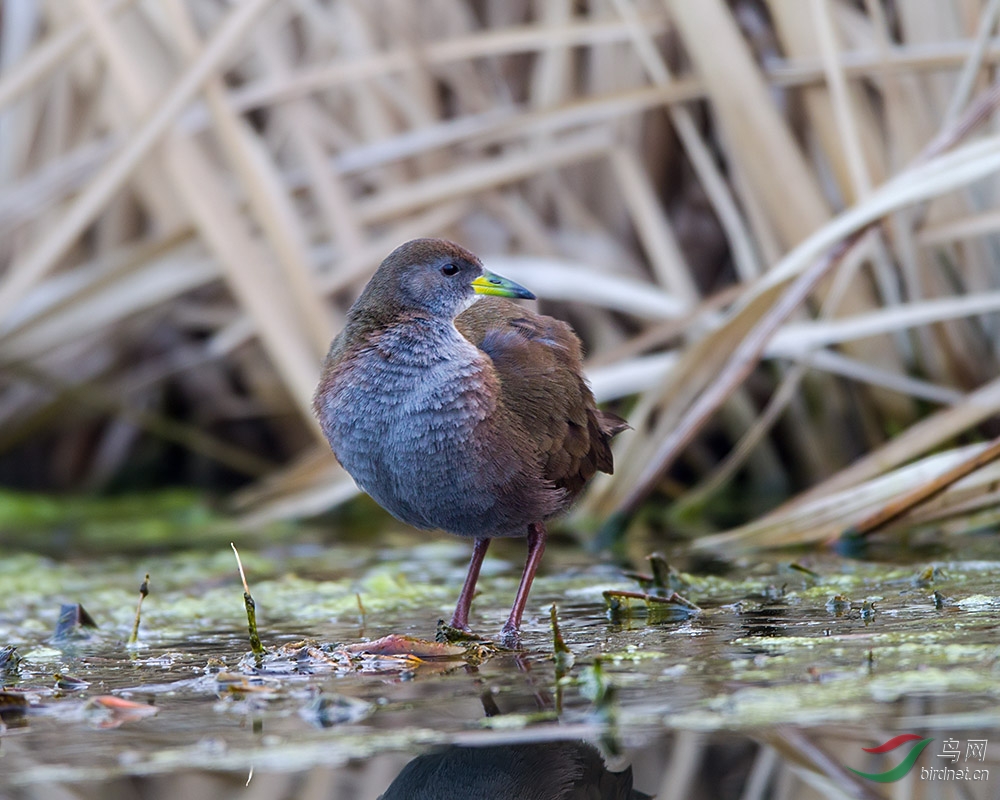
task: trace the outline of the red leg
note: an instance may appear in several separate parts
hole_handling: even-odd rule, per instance
[[[520,624],[534,577],[545,549],[546,530],[542,522],[529,524],[527,537],[528,553],[525,566],[517,593],[509,617],[500,634],[500,644],[505,647],[516,648],[520,646]]]
[[[479,574],[490,540],[489,538],[475,538],[473,552],[468,571],[449,626],[465,631],[469,631],[468,620],[470,608]]]

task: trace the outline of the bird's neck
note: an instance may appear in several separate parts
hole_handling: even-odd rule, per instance
[[[478,352],[457,330],[453,321],[416,313],[395,318],[390,324],[370,329],[362,335],[368,344],[378,350],[384,358],[395,363],[425,366],[448,361],[468,361],[477,357]]]

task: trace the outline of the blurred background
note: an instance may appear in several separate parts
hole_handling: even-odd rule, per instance
[[[839,766],[890,769],[900,758],[862,760],[863,749],[915,728],[941,741],[977,739],[996,724],[996,540],[1000,471],[983,445],[999,435],[1000,141],[996,128],[999,0],[4,0],[0,5],[0,546],[0,684],[16,688],[27,725],[1,719],[0,781],[17,774],[22,797],[201,796],[361,797],[380,793],[420,746],[483,727],[494,691],[503,710],[553,711],[537,697],[566,690],[568,710],[549,727],[592,721],[598,660],[604,656],[639,788],[663,797],[886,797]],[[468,555],[464,542],[337,549],[385,524],[350,481],[334,461],[309,409],[322,360],[350,305],[383,257],[405,239],[446,236],[479,253],[489,268],[534,290],[541,311],[570,321],[584,341],[594,393],[634,427],[616,440],[616,474],[595,480],[567,526],[600,545],[624,544],[634,567],[653,549],[694,538],[732,561],[690,560],[702,616],[678,622],[607,621],[599,592],[626,581],[609,559],[594,566],[574,547],[570,584],[541,582],[534,595],[534,643],[549,642],[547,608],[556,601],[579,666],[567,685],[544,649],[535,646],[533,675],[511,657],[421,681],[381,676],[313,677],[309,691],[356,694],[380,710],[369,727],[346,723],[328,737],[309,716],[305,677],[273,682],[269,709],[250,699],[249,666],[232,678],[246,651],[246,620],[227,543],[262,525],[268,550],[243,549],[269,646],[298,637],[347,642],[401,628],[428,637],[439,606],[450,607]],[[890,558],[918,564],[889,570],[815,549],[800,563],[757,564],[740,549],[826,541],[899,495],[980,458],[977,470],[900,521],[902,531],[989,532],[951,541],[968,563],[893,542]],[[82,733],[85,699],[57,671],[161,707],[160,721]],[[61,601],[84,602],[103,628],[83,651],[48,646]],[[989,797],[991,785],[918,785],[916,772],[893,787],[891,797]],[[121,644],[134,619],[131,595],[147,570],[155,576],[138,651]],[[338,544],[308,542],[302,526],[270,525],[339,510]],[[146,494],[176,487],[209,497],[227,523],[210,543],[193,494]],[[510,604],[501,562],[477,608]],[[112,498],[116,510],[93,522],[92,498]],[[106,561],[74,561],[83,538]],[[173,776],[136,779],[151,763]],[[165,546],[205,549],[164,557]],[[158,533],[136,519],[170,522]]]
[[[618,438],[617,475],[594,485],[577,519],[603,519],[651,496],[671,502],[650,504],[645,524],[702,533],[743,523],[807,487],[846,489],[926,453],[996,434],[999,283],[993,102],[988,93],[1000,51],[993,0],[257,0],[4,0],[0,16],[0,483],[13,489],[113,493],[177,485],[206,488],[258,521],[317,514],[343,502],[357,491],[333,461],[309,410],[321,360],[353,299],[383,257],[400,242],[419,236],[450,237],[480,254],[489,267],[534,289],[544,312],[570,320],[584,340],[595,394],[630,419],[636,433]],[[848,236],[851,244],[788,310],[778,308],[796,278]],[[755,329],[772,326],[740,378],[724,381],[721,369]],[[698,395],[717,387],[725,395],[701,421],[684,421]],[[858,458],[875,452],[880,464],[835,484],[823,483]],[[680,426],[688,438],[673,456],[664,453],[665,439]]]

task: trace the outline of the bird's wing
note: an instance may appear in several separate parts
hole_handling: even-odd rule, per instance
[[[609,473],[614,469],[609,439],[627,425],[616,416],[597,409],[593,396],[583,377],[580,342],[568,324],[553,318],[537,314],[500,298],[484,297],[456,318],[456,326],[467,339],[490,356],[501,383],[501,398],[506,408],[519,420],[537,449],[542,465],[543,476],[557,487],[565,489],[570,497],[576,494],[597,470]]]

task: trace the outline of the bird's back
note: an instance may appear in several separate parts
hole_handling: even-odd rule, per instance
[[[500,382],[502,404],[520,423],[539,456],[544,480],[565,491],[566,506],[597,471],[612,473],[613,465],[610,440],[628,425],[615,415],[599,410],[582,374],[582,354],[579,340],[569,325],[551,317],[538,314],[500,298],[484,297],[457,317],[455,325],[471,343],[489,355]]]

